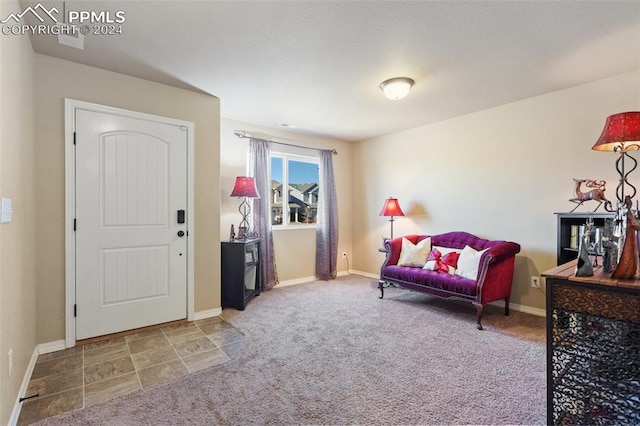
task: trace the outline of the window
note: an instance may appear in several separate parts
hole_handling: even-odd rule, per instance
[[[296,156],[286,154],[272,153],[270,157],[271,177],[271,222],[274,228],[289,228],[302,227],[310,225],[315,226],[317,214],[317,206],[319,190],[319,162],[317,158]]]

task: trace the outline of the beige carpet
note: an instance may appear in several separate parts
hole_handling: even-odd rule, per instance
[[[189,425],[390,424],[546,424],[546,372],[544,319],[516,312],[506,318],[501,307],[486,308],[483,332],[475,327],[475,310],[470,303],[445,301],[400,289],[385,290],[385,299],[379,300],[376,280],[356,276],[346,276],[330,282],[317,282],[282,288],[263,293],[249,303],[245,311],[225,310],[222,316],[245,334],[246,338],[231,361],[144,391],[139,391],[96,406],[44,420],[40,425]]]

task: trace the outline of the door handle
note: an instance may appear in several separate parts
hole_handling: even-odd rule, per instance
[[[179,237],[183,237],[185,234],[185,232],[181,230],[177,232],[177,236]]]

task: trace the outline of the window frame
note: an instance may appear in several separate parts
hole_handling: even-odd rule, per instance
[[[282,151],[271,151],[269,154],[269,181],[273,183],[272,166],[272,158],[280,158],[282,161],[282,180],[283,190],[282,199],[289,199],[289,161],[294,161],[315,164],[318,168],[318,189],[320,186],[320,175],[319,171],[320,165],[320,158],[318,157],[295,154]],[[290,223],[289,214],[284,215],[285,206],[283,201],[282,211],[283,209],[283,220],[282,224],[271,224],[272,230],[276,231],[281,230],[308,229],[317,229],[317,222],[306,224],[300,224]],[[272,222],[273,194],[269,194],[270,198],[269,202],[270,206],[270,222]]]

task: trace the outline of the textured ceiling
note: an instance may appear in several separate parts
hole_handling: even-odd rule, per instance
[[[125,11],[122,35],[87,35],[83,51],[58,44],[56,36],[35,36],[31,39],[36,52],[176,86],[198,90],[220,97],[222,117],[273,127],[285,122],[297,126],[293,131],[351,140],[360,140],[434,122],[627,72],[640,68],[640,1],[236,1],[65,1],[65,10]],[[385,99],[378,87],[380,82],[394,76],[409,76],[417,82],[407,98],[397,101]],[[63,3],[42,1],[47,6]],[[23,7],[34,3],[22,1]]]

